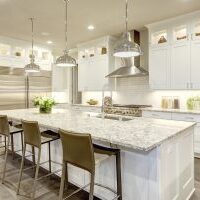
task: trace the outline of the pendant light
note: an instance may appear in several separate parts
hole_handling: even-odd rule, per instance
[[[125,20],[126,30],[124,34],[123,34],[121,39],[117,42],[115,47],[114,50],[114,54],[112,54],[116,57],[123,57],[125,58],[138,56],[142,55],[142,52],[139,45],[137,43],[133,42],[129,36],[128,29],[128,0],[126,0],[125,13]]]
[[[32,18],[30,18],[31,23],[32,27],[32,49],[30,57],[30,64],[27,64],[24,69],[25,69],[26,72],[39,72],[40,70],[40,66],[36,64],[35,63],[35,57],[33,53],[34,41],[33,36],[34,38],[33,26],[34,28],[33,23],[34,19]]]
[[[68,47],[67,38],[68,40],[67,35],[67,13],[68,15],[67,11],[69,0],[64,0],[66,8],[66,12],[65,15],[66,13],[65,29],[65,46],[66,44],[65,49],[63,55],[57,58],[56,61],[56,65],[62,67],[72,67],[76,66],[76,60],[70,56],[68,54]]]

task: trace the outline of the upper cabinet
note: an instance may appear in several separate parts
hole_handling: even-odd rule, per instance
[[[115,42],[115,38],[108,36],[101,38],[82,44],[78,45],[78,90],[81,91],[101,91],[106,87],[112,87],[112,81],[114,81],[110,79],[105,77],[107,75],[112,71],[114,70],[115,62],[115,60],[112,54],[113,54],[113,43]]]
[[[31,53],[31,51],[30,44],[26,42],[18,40],[12,39],[13,38],[0,37],[0,66],[6,66],[11,67],[22,68],[31,61],[29,57]],[[50,71],[51,70],[53,58],[50,50],[46,48],[40,47],[35,47],[34,51],[35,59],[36,64],[40,65],[41,69]]]
[[[149,75],[150,85],[152,89],[200,89],[200,80],[198,76],[200,72],[200,66],[199,68],[200,58],[199,54],[200,50],[200,10],[186,15],[171,19],[155,23],[156,24],[147,25],[149,32]]]

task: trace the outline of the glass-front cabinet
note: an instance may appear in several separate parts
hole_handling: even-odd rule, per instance
[[[173,43],[176,42],[183,42],[189,40],[189,28],[187,24],[182,24],[184,25],[180,25],[174,26],[174,27],[172,31],[172,37]]]
[[[167,44],[168,42],[168,34],[166,29],[162,30],[161,30],[154,32],[152,32],[151,39],[151,43],[152,45]]]
[[[192,31],[192,39],[195,40],[200,40],[200,17],[199,20],[195,20],[194,24],[193,22]]]
[[[11,46],[7,44],[0,43],[0,56],[10,56],[11,54]]]

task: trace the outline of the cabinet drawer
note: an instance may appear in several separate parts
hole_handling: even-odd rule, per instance
[[[200,122],[200,115],[191,114],[181,113],[172,113],[172,120],[183,121],[196,122]]]
[[[143,117],[151,118],[164,119],[169,119],[170,121],[171,117],[171,113],[167,112],[163,112],[149,111],[143,111],[142,114]]]

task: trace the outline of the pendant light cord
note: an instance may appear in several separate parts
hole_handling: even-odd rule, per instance
[[[65,50],[67,53],[68,49],[68,32],[67,34],[68,28],[67,29],[68,21],[68,6],[69,0],[63,0],[65,1],[66,9],[65,18],[66,16],[65,21],[65,46],[66,44],[65,48],[66,48]]]
[[[35,59],[34,58],[33,52],[34,44],[34,23],[33,25],[34,18],[30,18],[32,31],[32,51],[31,60]]]
[[[125,13],[126,13],[125,19],[126,29],[126,34],[128,34],[128,0],[126,0],[126,4],[125,9],[126,9]]]

